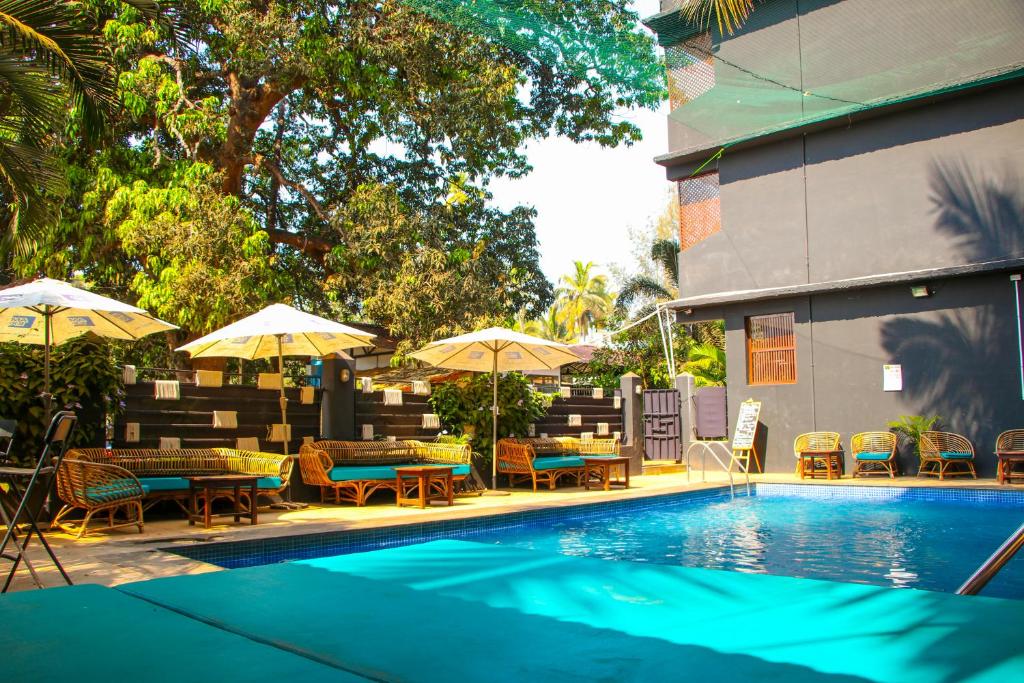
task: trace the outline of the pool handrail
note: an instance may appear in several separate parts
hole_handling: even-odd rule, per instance
[[[1006,539],[1002,545],[957,589],[956,594],[961,595],[977,595],[988,583],[1024,545],[1024,522],[1020,527]]]

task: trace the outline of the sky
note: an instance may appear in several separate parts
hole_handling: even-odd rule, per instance
[[[519,205],[533,206],[539,212],[535,221],[543,271],[553,283],[572,270],[574,261],[594,261],[606,274],[611,263],[632,269],[633,259],[628,233],[629,227],[642,228],[663,212],[671,185],[665,178],[664,169],[653,162],[653,158],[667,151],[667,103],[661,111],[637,110],[619,112],[619,116],[632,122],[643,131],[643,140],[630,147],[607,149],[592,143],[576,144],[564,138],[550,138],[527,145],[526,151],[534,171],[524,178],[516,180],[500,179],[491,183],[495,203],[504,209]],[[659,0],[633,0],[632,5],[642,18],[658,13]]]

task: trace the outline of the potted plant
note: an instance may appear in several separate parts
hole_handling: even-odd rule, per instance
[[[917,457],[917,449],[920,438],[923,433],[935,429],[942,418],[938,416],[903,415],[897,420],[888,422],[888,426],[892,432],[896,433],[901,452],[907,454],[908,458]]]

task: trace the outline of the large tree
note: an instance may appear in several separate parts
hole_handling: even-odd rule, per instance
[[[119,95],[124,110],[115,130],[119,143],[98,154],[84,147],[69,152],[66,162],[73,199],[46,247],[19,264],[23,270],[62,274],[79,269],[104,286],[151,297],[193,336],[221,324],[226,301],[236,315],[279,297],[371,317],[416,341],[525,309],[539,315],[552,300],[551,287],[539,269],[532,208],[494,208],[487,187],[491,178],[529,173],[524,143],[552,134],[614,146],[639,139],[639,130],[614,114],[618,108],[656,105],[664,89],[652,41],[636,28],[636,15],[609,0],[559,0],[498,3],[511,16],[530,18],[532,28],[573,37],[535,48],[502,40],[493,28],[475,33],[465,21],[451,23],[399,0],[180,0],[177,12],[191,39],[176,46],[161,26],[114,0],[87,0],[111,14],[103,29],[120,62]],[[594,65],[587,41],[606,41],[618,40],[620,64]],[[204,240],[202,250],[183,249],[195,229],[224,231],[224,239]],[[162,238],[146,237],[147,221],[158,220]],[[232,284],[238,268],[258,279]]]

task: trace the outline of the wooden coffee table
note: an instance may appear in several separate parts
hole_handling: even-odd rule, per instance
[[[251,526],[258,524],[257,501],[257,484],[259,477],[251,475],[230,475],[207,475],[186,477],[189,482],[189,526],[195,525],[196,521],[202,519],[205,528],[210,528],[212,516],[233,516],[236,523],[243,517],[249,517]],[[214,494],[230,497],[233,503],[233,512],[228,513],[212,514],[212,500]],[[242,489],[249,489],[249,509],[243,509],[241,505]],[[203,514],[199,514],[198,501],[200,497],[204,499],[204,507]]]
[[[585,465],[584,476],[585,489],[590,490],[591,478],[591,473],[599,475],[604,491],[609,491],[613,484],[629,489],[629,469],[630,457],[589,457],[583,456]],[[612,479],[612,468],[620,469],[625,477]]]
[[[998,474],[997,479],[1000,484],[1004,484],[1008,483],[1012,484],[1018,481],[1024,482],[1024,471],[1018,471],[1014,468],[1019,465],[1024,465],[1024,451],[999,451],[996,453],[998,460]]]
[[[447,466],[414,466],[410,467],[396,467],[396,506],[415,505],[423,509],[432,501],[447,501],[447,505],[453,505],[454,499],[453,467]],[[409,495],[414,491],[418,492],[416,498]],[[434,492],[435,485],[439,488],[441,492]]]

